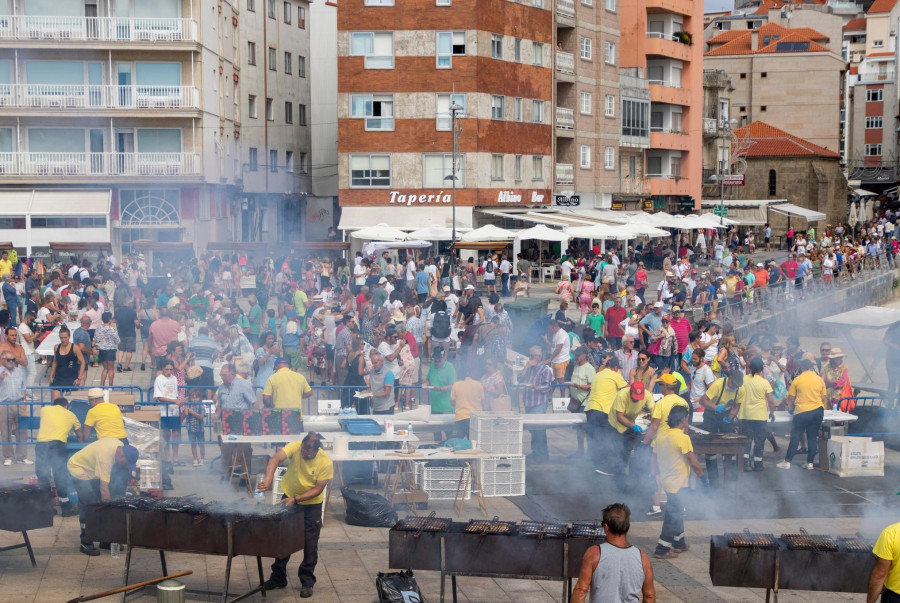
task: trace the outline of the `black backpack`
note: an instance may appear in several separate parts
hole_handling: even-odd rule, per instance
[[[492,260],[488,260],[488,261],[486,265],[486,273],[491,274],[495,273],[494,272],[494,263]]]
[[[432,338],[445,339],[450,337],[451,331],[451,319],[449,314],[445,311],[438,311],[434,316],[432,327]]]

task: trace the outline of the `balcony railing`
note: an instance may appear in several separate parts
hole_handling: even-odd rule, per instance
[[[717,133],[717,122],[716,118],[703,118],[703,133],[708,135],[712,134],[713,135]]]
[[[654,174],[646,174],[646,179],[680,179],[682,175],[675,173],[677,174],[668,173]]]
[[[631,177],[621,178],[620,192],[627,194],[644,194],[646,191],[645,183],[643,178]]]
[[[75,109],[141,108],[156,109],[199,109],[199,92],[197,88],[188,86],[139,86],[31,84],[0,84],[0,107],[70,108]]]
[[[3,15],[0,18],[0,39],[70,41],[111,41],[128,42],[137,41],[160,42],[198,41],[198,30],[196,21],[190,19],[174,18],[139,18],[40,16]]]
[[[0,175],[113,176],[151,176],[158,177],[200,175],[200,158],[197,153],[99,153],[67,152],[0,152]]]
[[[558,185],[569,185],[574,184],[574,164],[564,164],[556,163],[556,169],[555,183]]]
[[[648,31],[646,35],[648,39],[649,38],[656,38],[677,42],[680,40],[676,36],[662,32],[656,32]]]
[[[681,81],[669,80],[648,79],[648,85],[658,85],[676,88],[681,88]]]
[[[574,130],[575,121],[574,120],[574,110],[572,109],[561,107],[556,107],[556,127],[570,130]]]
[[[557,14],[563,16],[574,18],[575,16],[575,5],[574,0],[557,0],[556,4],[557,8]]]
[[[859,73],[857,83],[875,83],[895,80],[894,79],[894,69],[887,69],[883,71],[868,71]]]
[[[561,51],[556,51],[556,70],[563,73],[574,74],[574,54]]]

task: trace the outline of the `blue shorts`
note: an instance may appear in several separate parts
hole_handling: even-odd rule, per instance
[[[160,428],[168,430],[181,431],[181,419],[180,415],[175,417],[160,417]]]
[[[188,439],[191,444],[200,444],[205,442],[204,432],[198,432],[188,431]]]

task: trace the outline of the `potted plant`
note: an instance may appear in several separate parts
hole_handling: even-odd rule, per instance
[[[692,37],[690,33],[682,31],[676,31],[673,35],[680,43],[688,45],[692,45]]]

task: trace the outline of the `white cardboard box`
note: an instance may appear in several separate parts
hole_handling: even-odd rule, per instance
[[[827,451],[830,473],[843,477],[868,476],[884,476],[884,442],[875,442],[869,437],[835,436],[828,440]]]

